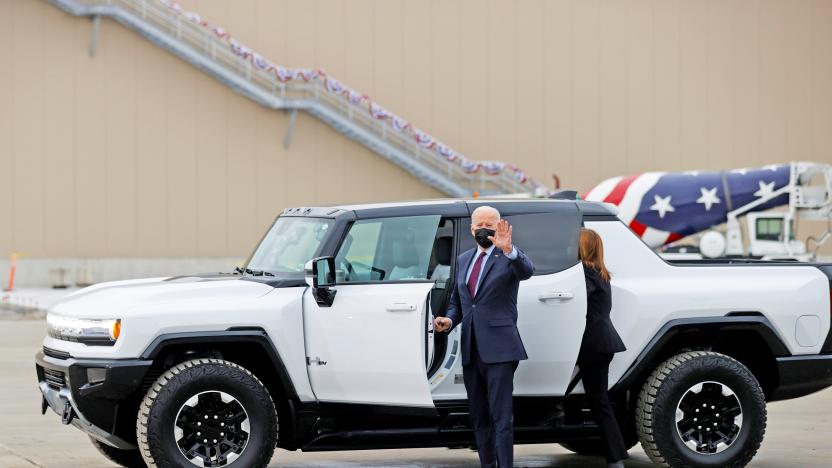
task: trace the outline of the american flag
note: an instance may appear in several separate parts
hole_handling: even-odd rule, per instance
[[[587,192],[583,198],[593,201],[604,201],[618,206],[620,219],[652,247],[658,247],[725,222],[730,211],[772,194],[790,183],[791,164],[779,164],[759,168],[714,172],[691,171],[682,173],[650,172],[637,175],[616,177],[605,180]],[[784,193],[752,210],[759,211],[789,203],[788,193]]]

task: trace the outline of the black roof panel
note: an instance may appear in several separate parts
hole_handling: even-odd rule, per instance
[[[580,210],[583,215],[596,216],[615,215],[614,211],[602,203],[597,202],[534,198],[507,198],[447,199],[404,201],[347,205],[335,205],[327,207],[298,207],[285,209],[280,216],[340,217],[354,214],[358,218],[373,218],[399,216],[437,215],[453,217],[468,216],[477,207],[485,205],[493,206],[503,214],[535,213],[544,212],[565,212]]]

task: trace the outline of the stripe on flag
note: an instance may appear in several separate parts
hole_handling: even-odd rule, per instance
[[[586,200],[595,201],[603,201],[623,177],[624,176],[620,176],[604,180],[585,194],[583,198]]]
[[[619,209],[618,217],[626,224],[629,224],[637,215],[644,195],[657,183],[659,179],[664,173],[658,172],[649,172],[641,175],[637,176],[627,184],[628,188],[624,188],[626,192],[618,205]],[[623,181],[617,185],[620,186],[625,182]],[[606,198],[612,197],[612,194]]]
[[[633,175],[631,176],[623,177],[603,200],[605,202],[619,205],[624,197],[627,195],[629,186],[637,179],[641,176],[637,175]]]

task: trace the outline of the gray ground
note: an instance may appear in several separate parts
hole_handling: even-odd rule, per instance
[[[92,468],[113,466],[99,455],[80,431],[61,425],[58,416],[50,411],[44,416],[39,415],[40,399],[35,380],[33,357],[45,332],[45,322],[33,320],[0,320],[0,428],[0,467],[8,468],[27,467],[87,467]],[[828,467],[832,458],[832,389],[808,397],[770,405],[768,430],[762,447],[751,467]],[[432,449],[392,450],[314,453],[277,451],[270,466],[307,467],[357,466],[412,467],[460,467],[477,465],[476,453],[466,450]],[[601,459],[573,455],[556,445],[520,445],[516,447],[516,465],[528,467],[605,467]],[[637,446],[630,451],[631,459],[625,464],[629,467],[652,467],[643,451]]]

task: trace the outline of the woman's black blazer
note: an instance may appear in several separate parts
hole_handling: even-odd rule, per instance
[[[626,347],[615,329],[610,317],[611,305],[611,290],[610,283],[602,279],[598,271],[585,265],[584,270],[587,294],[587,304],[586,327],[584,332],[580,352],[580,356],[589,353],[615,353],[625,351]]]

